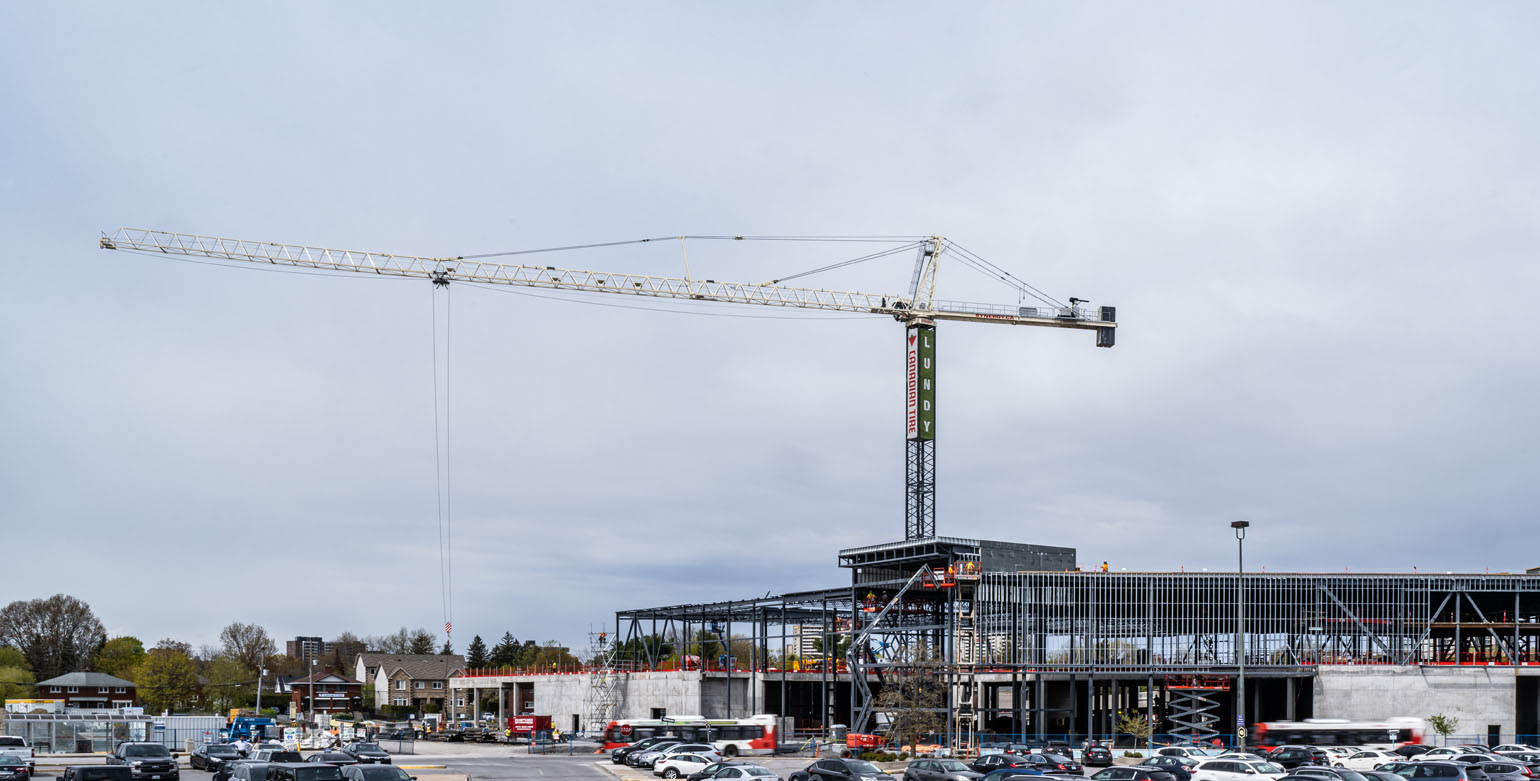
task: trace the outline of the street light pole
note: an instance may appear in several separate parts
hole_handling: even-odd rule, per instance
[[[1238,569],[1236,642],[1238,669],[1236,720],[1237,750],[1244,751],[1246,747],[1245,674],[1244,583],[1244,567],[1243,544],[1249,521],[1235,521],[1230,524],[1234,530],[1238,545]]]

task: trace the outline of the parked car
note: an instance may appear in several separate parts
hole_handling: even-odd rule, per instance
[[[1122,767],[1109,767],[1099,771],[1089,777],[1097,781],[1174,781],[1174,775],[1160,768],[1140,766],[1124,766]]]
[[[1368,781],[1368,779],[1357,771],[1346,768],[1335,768],[1306,766],[1295,769],[1292,774],[1305,776],[1323,781]]]
[[[1181,756],[1167,756],[1153,756],[1142,762],[1142,766],[1155,767],[1170,773],[1175,777],[1176,781],[1190,781],[1192,768],[1199,764],[1196,760]]]
[[[132,770],[126,766],[66,766],[60,778],[64,781],[133,781]]]
[[[376,743],[355,741],[347,744],[340,749],[341,753],[349,755],[360,764],[391,764],[391,756]]]
[[[1533,781],[1532,772],[1527,765],[1517,762],[1502,762],[1495,761],[1479,763],[1480,770],[1492,781]]]
[[[704,769],[708,765],[713,764],[716,760],[698,754],[687,752],[681,752],[661,757],[653,766],[653,774],[664,778],[676,779],[682,776],[689,776]]]
[[[982,773],[972,769],[966,764],[957,759],[919,759],[909,763],[902,775],[903,781],[974,781],[982,777]]]
[[[1364,776],[1372,781],[1405,781],[1403,776],[1382,769],[1378,770],[1361,771]]]
[[[634,751],[627,753],[624,758],[624,763],[629,766],[636,767],[650,767],[663,750],[685,744],[681,741],[676,739],[671,741],[659,742],[648,748]]]
[[[13,756],[21,759],[28,769],[29,776],[35,774],[35,761],[34,750],[26,739],[18,736],[0,735],[0,756]]]
[[[1540,747],[1531,746],[1526,744],[1504,744],[1493,747],[1490,752],[1503,755],[1511,753],[1540,753]]]
[[[192,769],[199,770],[214,771],[221,763],[242,758],[240,753],[236,746],[229,744],[206,744],[194,750],[189,756],[189,762]]]
[[[1267,778],[1280,778],[1287,774],[1283,768],[1270,762],[1251,762],[1240,760],[1226,760],[1213,759],[1199,763],[1192,771],[1192,781],[1260,781]]]
[[[1066,773],[1079,775],[1083,772],[1083,766],[1066,755],[1043,752],[1029,755],[1025,758],[1029,766],[1046,774]]]
[[[1167,746],[1155,750],[1155,756],[1170,756],[1185,757],[1197,760],[1202,760],[1211,758],[1206,749],[1193,746]]]
[[[791,774],[789,781],[850,781],[855,778],[864,781],[895,781],[894,777],[888,774],[867,761],[853,758],[829,758],[815,761],[806,768]]]
[[[234,777],[234,772],[237,767],[250,764],[260,764],[265,765],[266,763],[251,759],[238,759],[225,762],[223,762],[212,771],[213,775],[213,781],[228,781]],[[262,781],[262,777],[260,773],[256,781]]]
[[[1422,744],[1404,744],[1391,750],[1391,752],[1406,758],[1411,758],[1430,751],[1433,747]]]
[[[781,781],[774,771],[763,766],[751,764],[735,764],[720,768],[712,778],[717,779],[731,779],[735,781]]]
[[[134,779],[146,779],[150,781],[177,781],[179,777],[179,769],[175,759],[164,745],[158,743],[138,742],[121,743],[106,759],[106,764],[128,766]]]
[[[667,742],[677,743],[681,742],[679,738],[672,736],[655,736],[635,742],[629,745],[616,748],[611,753],[611,761],[615,764],[623,764],[628,754],[649,749],[656,745]]]
[[[1414,757],[1412,757],[1413,761],[1450,761],[1458,755],[1470,753],[1470,748],[1463,746],[1446,746],[1431,749]]]
[[[1004,767],[990,772],[982,777],[983,781],[1006,781],[1013,778],[1040,777],[1045,775],[1042,771],[1029,767]]]
[[[1269,754],[1268,761],[1281,767],[1290,770],[1306,766],[1325,766],[1330,764],[1328,755],[1321,749],[1309,746],[1282,746]]]
[[[345,781],[416,781],[415,777],[409,775],[401,768],[389,765],[373,764],[369,765],[360,764],[346,766],[339,768]]]
[[[1397,773],[1405,778],[1418,779],[1438,779],[1442,781],[1486,781],[1486,777],[1479,767],[1457,762],[1433,760],[1415,763],[1415,767]]]
[[[1007,753],[995,753],[981,756],[969,765],[970,769],[982,774],[986,774],[1004,768],[1015,768],[1026,767],[1030,764],[1023,757]]]
[[[224,781],[266,781],[269,763],[252,760],[243,760],[225,764],[220,768],[220,772],[226,773]],[[220,777],[217,772],[215,776],[216,781],[220,781]]]
[[[358,760],[348,754],[338,751],[320,751],[304,759],[304,763],[313,763],[326,764],[340,767],[341,766],[359,764]]]
[[[710,762],[722,759],[721,754],[711,744],[697,743],[683,743],[660,749],[646,752],[639,757],[635,754],[627,758],[627,763],[639,767],[653,768],[656,763],[669,756],[685,753],[700,755]]]
[[[1089,767],[1111,767],[1114,763],[1114,756],[1109,748],[1102,746],[1090,746],[1083,753],[1081,761],[1084,766]]]
[[[24,758],[14,755],[0,755],[0,781],[30,781],[32,773]]]
[[[1401,760],[1401,756],[1387,751],[1367,750],[1354,753],[1344,758],[1334,759],[1333,767],[1343,767],[1361,772],[1375,769],[1384,764]]]
[[[280,748],[260,748],[251,750],[250,759],[265,763],[295,763],[304,761],[301,754],[297,751]]]
[[[1418,763],[1408,760],[1399,760],[1381,764],[1377,771],[1393,773],[1403,778],[1409,777],[1416,767]]]
[[[343,781],[340,768],[332,764],[306,761],[298,763],[270,763],[267,769],[266,781]]]
[[[716,773],[729,766],[735,765],[733,761],[725,759],[717,762],[712,762],[689,776],[687,781],[702,781],[705,779],[714,777]]]

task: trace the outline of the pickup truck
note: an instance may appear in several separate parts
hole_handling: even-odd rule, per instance
[[[166,747],[158,743],[140,742],[121,743],[106,759],[106,765],[128,766],[134,779],[138,781],[179,781],[179,770],[177,761],[170,753]]]
[[[35,764],[34,751],[23,737],[0,735],[0,755],[16,756],[27,764],[29,775],[35,775]]]

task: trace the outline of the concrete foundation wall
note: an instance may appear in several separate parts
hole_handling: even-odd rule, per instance
[[[1426,718],[1437,713],[1459,718],[1456,735],[1485,741],[1489,725],[1501,725],[1503,741],[1512,741],[1515,735],[1516,677],[1513,668],[1466,668],[1450,669],[1398,666],[1322,667],[1318,669],[1314,684],[1314,715],[1319,718],[1343,718],[1357,720],[1377,720],[1392,717]],[[1435,735],[1428,738],[1429,742],[1438,742]]]

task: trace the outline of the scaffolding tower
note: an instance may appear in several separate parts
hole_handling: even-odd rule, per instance
[[[590,686],[586,697],[587,727],[591,734],[601,731],[618,715],[624,692],[622,674],[617,665],[616,643],[612,641],[607,632],[590,632],[590,655],[592,667],[590,674]]]

